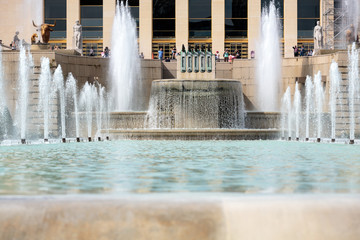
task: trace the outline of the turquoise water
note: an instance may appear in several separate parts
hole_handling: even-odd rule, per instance
[[[32,195],[55,194],[111,194],[159,192],[163,193],[180,192],[227,192],[264,194],[313,193],[360,193],[360,145],[303,143],[276,141],[112,141],[105,142],[6,146],[0,146],[0,195]]]

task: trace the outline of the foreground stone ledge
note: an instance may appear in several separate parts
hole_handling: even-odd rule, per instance
[[[166,239],[192,239],[196,240],[209,239],[229,240],[238,239],[268,239],[287,240],[291,239],[324,240],[340,239],[351,240],[359,239],[360,233],[360,195],[301,195],[247,196],[235,194],[223,194],[219,195],[211,194],[150,194],[146,195],[104,196],[91,196],[4,197],[0,198],[0,239],[35,239],[39,240],[46,239],[65,240],[80,239],[88,240],[103,239],[155,239],[159,240]]]

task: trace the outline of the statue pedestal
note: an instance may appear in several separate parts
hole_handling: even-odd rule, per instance
[[[30,50],[33,51],[46,51],[50,50],[50,44],[33,44],[32,46],[31,44]]]

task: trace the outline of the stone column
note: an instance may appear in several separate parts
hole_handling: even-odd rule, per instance
[[[153,1],[151,0],[140,0],[139,3],[139,45],[140,53],[142,52],[143,53],[145,58],[151,58],[152,56],[152,46],[153,26],[152,28],[153,20],[152,22],[153,16]]]
[[[73,27],[75,23],[76,19],[80,21],[80,0],[67,0],[66,13],[67,17],[66,30],[66,41],[67,49],[73,49]]]
[[[284,1],[284,57],[293,57],[293,46],[297,45],[297,29],[298,31],[297,24],[297,0],[288,0]]]
[[[103,0],[103,43],[104,49],[107,45],[111,50],[111,37],[113,21],[115,15],[115,11],[116,3],[114,0]]]
[[[189,34],[189,4],[188,0],[175,0],[176,2],[176,7],[175,5],[176,13],[176,24],[175,28],[176,30],[176,46],[177,52],[181,51],[182,45],[183,43],[187,49]]]
[[[214,54],[217,50],[218,51],[223,54],[224,48],[225,28],[225,0],[212,0],[212,47],[212,51]]]
[[[261,0],[250,0],[252,1],[248,1],[248,57],[251,58],[251,51],[255,51],[256,49],[256,44],[258,40],[260,30],[261,18]],[[256,51],[255,54],[256,56]]]

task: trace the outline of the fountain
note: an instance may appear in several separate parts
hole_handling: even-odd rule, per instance
[[[111,56],[109,66],[109,78],[112,89],[112,97],[114,100],[114,106],[116,111],[127,111],[142,110],[144,106],[144,103],[140,101],[139,94],[141,89],[140,62],[138,55],[136,24],[134,20],[131,16],[130,10],[127,4],[125,6],[122,0],[120,4],[117,0],[115,17],[114,17],[112,33],[112,38],[111,45],[112,43]]]
[[[48,142],[49,138],[49,122],[51,111],[50,106],[52,87],[52,82],[50,68],[50,63],[48,58],[42,58],[41,63],[41,74],[39,80],[39,101],[38,108],[40,113],[42,110],[43,116],[44,134],[43,136],[44,142]]]
[[[301,102],[301,96],[299,88],[299,84],[297,81],[295,87],[294,104],[295,124],[295,136],[297,141],[299,141],[300,135],[300,126]]]
[[[336,120],[337,102],[340,98],[341,100],[340,93],[341,95],[340,87],[341,75],[339,71],[338,64],[334,61],[333,61],[330,67],[330,73],[329,71],[330,81],[330,99],[329,103],[331,115],[331,141],[335,143],[336,133]]]
[[[291,98],[291,94],[290,87],[288,87],[282,99],[282,108],[281,106],[283,118],[282,123],[283,124],[282,128],[285,129],[285,122],[287,122],[288,138],[289,142],[291,140],[292,128],[292,117]],[[285,138],[285,136],[283,133],[283,138]],[[287,119],[287,121],[284,120]],[[284,134],[284,129],[283,132]]]
[[[258,106],[261,111],[278,111],[278,103],[273,101],[278,98],[279,94],[281,74],[280,38],[280,34],[279,30],[280,24],[278,20],[279,19],[277,10],[273,1],[271,1],[268,7],[263,9],[261,17],[261,41],[257,47],[256,68],[257,92]]]
[[[72,106],[71,111],[69,114],[69,116],[72,112],[74,114],[75,122],[75,133],[76,141],[79,142],[80,142],[80,133],[78,107],[77,87],[77,83],[75,79],[71,73],[69,73],[66,83],[66,90],[67,107]]]
[[[66,111],[66,103],[65,94],[64,79],[62,69],[60,64],[56,69],[54,73],[54,77],[55,89],[58,93],[59,98],[60,102],[60,110],[61,130],[61,134],[62,142],[65,143],[66,141],[66,115],[65,117]]]
[[[359,55],[354,42],[351,49],[348,53],[349,59],[348,75],[349,79],[349,102],[350,124],[350,143],[354,143],[355,135],[355,114],[356,108],[355,110],[355,105],[359,103],[359,68],[358,70],[359,62]]]
[[[315,92],[315,101],[317,120],[317,141],[319,142],[321,141],[322,127],[322,118],[323,110],[324,94],[323,90],[321,72],[319,71],[315,76],[314,80]]]
[[[18,106],[19,112],[18,112],[16,121],[17,125],[20,125],[20,135],[21,143],[24,144],[26,143],[27,111],[28,106],[29,84],[29,75],[30,67],[32,62],[32,58],[30,54],[26,57],[26,51],[24,46],[20,45],[20,50],[19,59],[20,57],[19,66],[19,77],[18,84],[19,94],[17,98],[18,100]]]
[[[9,129],[8,130],[7,121],[8,123],[7,114],[7,110],[6,97],[4,89],[5,89],[4,83],[5,83],[3,68],[2,52],[2,48],[0,44],[0,139],[3,139],[7,137]]]
[[[305,132],[306,137],[306,141],[308,141],[310,136],[310,113],[312,112],[313,106],[313,97],[312,99],[313,86],[312,79],[309,75],[308,77],[307,75],[305,84],[306,94],[306,99],[305,97],[306,103],[306,115],[305,119],[306,125],[306,134]]]

